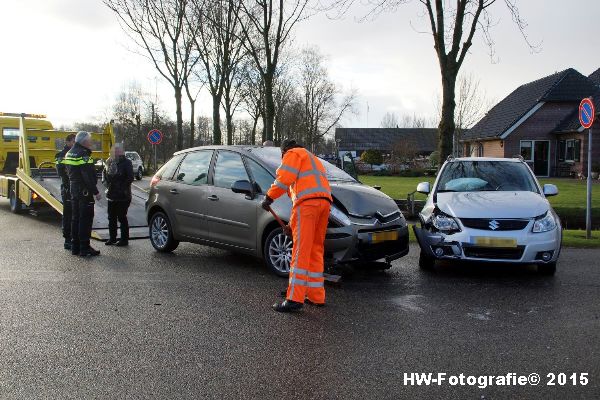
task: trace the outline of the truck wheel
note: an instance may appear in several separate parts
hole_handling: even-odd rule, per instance
[[[22,210],[22,203],[17,194],[16,188],[16,184],[14,184],[10,186],[9,193],[10,211],[13,213],[17,214],[21,212]]]
[[[263,252],[264,261],[269,270],[280,277],[286,277],[289,275],[292,253],[292,239],[286,236],[281,228],[277,227],[269,233],[264,243]]]
[[[556,270],[556,262],[550,262],[552,263],[543,264],[539,264],[538,267],[538,273],[548,276],[552,276],[555,274]]]
[[[425,270],[430,271],[434,269],[435,265],[435,259],[429,256],[422,250],[421,251],[419,257],[419,267],[423,270]]]
[[[157,251],[166,253],[171,252],[177,248],[180,242],[174,239],[170,222],[167,216],[161,212],[157,212],[152,215],[149,226],[149,233],[151,244]]]
[[[143,172],[142,167],[139,167],[137,171],[136,177],[135,175],[136,180],[141,180],[143,177]]]

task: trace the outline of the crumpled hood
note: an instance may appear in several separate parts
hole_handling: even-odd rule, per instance
[[[540,195],[529,191],[507,192],[485,191],[483,192],[456,192],[438,193],[436,202],[439,209],[450,216],[461,218],[532,218],[543,214],[548,211],[549,207],[548,201]]]
[[[330,182],[332,194],[346,209],[351,214],[363,216],[374,216],[377,211],[383,215],[387,215],[399,210],[397,205],[391,198],[380,191],[369,186],[352,183],[340,183]]]

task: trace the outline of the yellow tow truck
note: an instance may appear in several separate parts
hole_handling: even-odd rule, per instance
[[[0,197],[9,198],[10,209],[14,214],[29,210],[35,211],[49,206],[62,215],[63,209],[60,193],[61,181],[56,172],[55,165],[55,156],[64,146],[66,136],[75,132],[55,129],[44,115],[36,114],[0,113]],[[147,237],[146,219],[144,210],[146,195],[144,191],[135,187],[132,191],[132,202],[129,214],[132,237]],[[99,175],[106,160],[109,156],[110,148],[116,143],[112,123],[107,123],[101,133],[91,133],[93,142],[92,156],[96,161],[96,167]],[[107,203],[104,199],[97,203],[93,227],[93,238],[100,239],[107,237]]]

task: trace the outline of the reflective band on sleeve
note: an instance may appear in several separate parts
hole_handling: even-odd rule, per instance
[[[275,185],[282,189],[286,191],[288,190],[288,186],[285,185],[278,180],[275,180]]]
[[[281,165],[280,165],[278,169],[284,170],[289,172],[295,175],[298,175],[299,172],[300,171],[292,167],[283,164]]]

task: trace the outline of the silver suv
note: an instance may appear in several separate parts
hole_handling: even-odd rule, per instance
[[[292,243],[284,234],[272,215],[260,207],[264,194],[274,180],[275,172],[281,161],[281,151],[274,147],[232,146],[208,146],[180,151],[153,176],[146,209],[151,243],[156,250],[162,252],[172,252],[181,241],[191,242],[238,251],[263,258],[267,266],[277,275],[286,276],[289,271]],[[322,161],[331,185],[334,202],[332,206],[325,245],[326,266],[349,262],[385,260],[388,264],[378,264],[379,268],[387,268],[392,260],[402,257],[408,252],[408,231],[405,219],[393,200],[378,190],[362,184],[332,164]],[[272,208],[283,220],[290,221],[292,202],[286,195],[273,202]]]
[[[137,180],[141,180],[143,177],[144,172],[144,168],[143,161],[137,152],[130,151],[126,151],[125,153],[125,157],[129,159],[132,162],[134,174]]]
[[[561,227],[559,218],[546,198],[559,194],[556,185],[547,184],[542,187],[527,164],[521,159],[473,157],[448,160],[442,167],[432,189],[428,181],[420,183],[417,188],[417,192],[429,194],[420,216],[421,227],[413,226],[421,250],[419,265],[426,270],[432,268],[436,259],[486,261],[510,263],[537,264],[540,272],[547,274],[554,274],[561,247]]]

